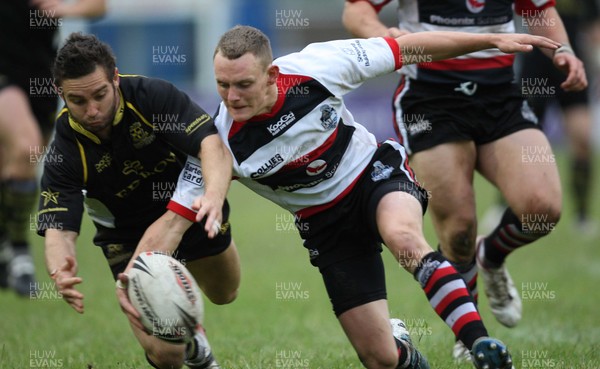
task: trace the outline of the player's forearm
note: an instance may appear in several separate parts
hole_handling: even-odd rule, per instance
[[[215,134],[207,137],[202,141],[199,156],[201,163],[203,176],[205,184],[205,195],[214,196],[218,196],[221,201],[224,201],[228,191],[232,175],[232,159],[231,155],[221,140],[219,136]]]
[[[148,251],[157,251],[162,252],[168,255],[172,255],[179,245],[184,234],[192,224],[192,222],[169,210],[148,227],[135,250],[132,260],[141,253]]]
[[[76,257],[75,245],[78,236],[77,232],[54,229],[47,229],[45,233],[45,257],[46,267],[49,274],[57,270],[64,265],[67,256]]]
[[[342,21],[344,26],[353,36],[365,38],[386,36],[389,33],[387,27],[380,21],[377,13],[373,7],[366,1],[359,1],[351,3],[346,1],[342,17]]]
[[[496,48],[505,53],[527,52],[536,47],[547,48],[553,50],[559,46],[557,42],[544,37],[525,34],[479,34],[459,32],[419,32],[421,33],[408,34],[395,38],[399,46],[403,65],[443,60],[482,50]]]
[[[564,45],[570,45],[569,38],[559,14],[554,7],[550,7],[541,11],[530,13],[525,22],[528,26],[529,33],[534,35],[543,36],[556,41]],[[552,58],[554,54],[553,50],[542,49],[542,52],[549,57]]]

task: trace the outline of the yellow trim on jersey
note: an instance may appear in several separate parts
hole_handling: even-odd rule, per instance
[[[80,143],[78,139],[76,139],[82,161],[83,169],[83,184],[87,186],[88,172],[86,157],[83,145]]]
[[[119,74],[121,73],[117,74],[121,77],[138,77],[147,78],[147,77],[143,75],[131,74]]]
[[[100,144],[101,142],[99,138],[94,134],[84,128],[81,124],[74,120],[69,113],[69,124],[73,130],[78,132],[87,137],[95,143]],[[123,96],[120,88],[118,89],[120,98],[119,106],[115,114],[112,125],[115,126],[120,123],[123,117],[124,111],[124,107],[125,105]]]
[[[151,128],[154,128],[154,126],[146,120],[146,119],[130,102],[126,102],[127,107],[131,109],[143,122]]]

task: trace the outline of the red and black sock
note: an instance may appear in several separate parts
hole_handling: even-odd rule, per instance
[[[432,252],[424,256],[414,273],[415,278],[421,285],[430,303],[436,312],[452,330],[457,338],[465,344],[470,350],[475,340],[488,334],[479,314],[474,301],[469,292],[465,283],[460,275],[452,265],[438,252]]]
[[[513,251],[542,237],[548,233],[545,229],[536,229],[537,226],[547,228],[545,224],[535,223],[531,223],[524,227],[522,223],[510,208],[506,208],[500,223],[492,233],[484,239],[484,242],[479,249],[476,256],[484,267],[489,268],[498,268],[503,264],[506,257]]]

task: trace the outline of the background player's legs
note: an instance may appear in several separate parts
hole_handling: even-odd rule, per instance
[[[542,131],[535,129],[528,129],[519,131],[487,144],[478,147],[478,171],[501,191],[509,206],[508,212],[512,213],[512,217],[505,214],[500,225],[485,240],[486,250],[484,263],[492,267],[496,267],[502,264],[506,256],[517,248],[529,243],[549,233],[559,220],[562,204],[560,181],[554,155],[548,141]]]
[[[506,210],[499,224],[489,235],[478,242],[477,257],[479,272],[484,280],[484,289],[495,317],[503,324],[509,327],[516,325],[521,318],[521,299],[504,264],[505,258],[518,248],[530,243],[547,234],[554,228],[560,217],[561,207],[561,188],[554,155],[548,142],[542,131],[535,129],[525,129],[479,147],[477,168],[485,177],[501,191],[509,206]]]
[[[30,157],[32,149],[41,147],[42,139],[38,125],[30,107],[28,97],[20,88],[9,86],[0,90],[0,138],[2,154],[2,160],[0,178],[1,201],[0,206],[1,218],[0,231],[4,231],[7,242],[2,242],[0,254],[11,255],[5,248],[10,246],[13,250],[11,260],[7,265],[8,273],[8,283],[21,295],[28,296],[30,292],[30,287],[34,281],[34,267],[29,252],[28,236],[30,228],[30,216],[37,198],[36,166],[31,161]],[[0,264],[7,263],[6,259],[0,260]]]
[[[414,169],[418,179],[431,195],[428,210],[437,234],[442,254],[452,263],[468,285],[473,296],[477,302],[477,290],[476,286],[477,274],[474,260],[476,231],[477,227],[475,197],[473,186],[473,177],[477,152],[474,143],[469,141],[442,144],[426,150],[415,153],[411,159],[411,165]]]
[[[577,224],[580,228],[579,231],[587,231],[586,227],[592,225],[588,218],[589,214],[588,204],[590,203],[590,191],[592,187],[592,157],[593,153],[591,140],[592,134],[592,117],[588,104],[577,104],[568,106],[563,108],[564,127],[569,141],[569,146],[571,153],[571,191],[574,198],[577,215]]]

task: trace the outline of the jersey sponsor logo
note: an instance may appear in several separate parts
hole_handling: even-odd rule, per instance
[[[302,188],[306,188],[313,187],[317,185],[325,180],[325,178],[320,178],[313,181],[306,183],[302,183],[294,184],[286,186],[278,186],[277,188],[284,191],[291,192]]]
[[[385,179],[389,179],[394,168],[388,165],[384,165],[381,161],[376,161],[373,165],[373,170],[371,173],[371,179],[375,182],[380,181]]]
[[[198,186],[204,187],[204,183],[201,168],[201,166],[188,161],[185,165],[182,175],[183,180]]]
[[[204,114],[195,120],[185,128],[186,135],[190,135],[204,124],[211,120],[211,118],[208,114]]]
[[[144,130],[140,122],[135,122],[130,126],[129,131],[133,141],[133,145],[137,150],[148,145],[154,141],[155,135]]]
[[[327,168],[327,164],[324,160],[318,159],[307,165],[306,171],[307,175],[311,176],[315,176],[321,173]]]
[[[59,192],[54,192],[50,189],[41,192],[41,195],[44,199],[43,206],[47,206],[49,202],[51,202],[57,205],[58,205],[58,200]]]
[[[288,114],[281,116],[279,120],[277,122],[267,126],[267,129],[272,136],[276,135],[296,120],[294,113],[291,110]]]
[[[168,156],[164,159],[157,162],[152,168],[148,169],[138,160],[124,160],[122,174],[127,175],[133,174],[139,176],[123,189],[115,194],[118,198],[125,198],[140,185],[142,179],[145,179],[159,173],[164,172],[170,163],[176,163],[177,159],[174,153],[170,152]]]
[[[327,104],[320,107],[321,115],[320,119],[322,125],[324,129],[328,130],[332,129],[336,127],[338,122],[338,117],[337,113],[333,107]]]
[[[481,12],[484,8],[485,4],[485,0],[466,0],[466,5],[468,10],[473,13],[477,13]]]
[[[110,166],[112,159],[110,153],[105,153],[102,157],[99,162],[95,164],[96,172],[100,173],[105,169]]]
[[[271,158],[265,163],[255,172],[251,174],[251,178],[257,178],[261,176],[263,176],[268,173],[284,161],[283,157],[279,154],[277,154]]]
[[[356,55],[356,59],[357,63],[363,63],[365,67],[366,67],[370,66],[370,62],[367,53],[362,44],[360,40],[356,39],[349,44],[353,48],[353,52],[351,53],[344,49],[342,50],[347,54],[352,55]]]

